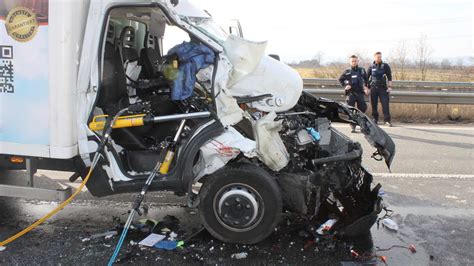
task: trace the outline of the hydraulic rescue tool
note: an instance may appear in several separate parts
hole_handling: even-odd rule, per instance
[[[210,111],[203,111],[201,112],[195,112],[191,113],[179,114],[160,116],[155,116],[144,114],[131,115],[125,116],[121,116],[116,120],[112,126],[112,128],[121,128],[141,126],[149,124],[180,120],[183,119],[192,119],[205,118],[210,116]],[[99,131],[104,129],[105,123],[108,116],[106,115],[100,115],[94,117],[91,123],[89,123],[89,128],[94,131]]]
[[[114,263],[133,220],[135,214],[140,213],[139,209],[142,202],[150,186],[155,178],[160,175],[164,175],[168,173],[171,164],[174,158],[178,141],[184,128],[187,119],[182,119],[180,124],[174,137],[171,143],[166,143],[161,153],[158,161],[152,172],[147,179],[141,191],[137,196],[132,206],[132,208],[125,224],[123,230],[113,254],[109,260],[108,265],[110,266]],[[183,117],[187,117],[196,118],[190,114],[186,113]],[[202,113],[209,113],[207,112],[199,112]],[[133,126],[132,123],[129,124]]]

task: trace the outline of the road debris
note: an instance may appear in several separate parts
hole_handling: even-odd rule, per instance
[[[390,246],[392,247],[386,248],[377,248],[376,251],[388,251],[394,248],[400,248],[409,250],[412,253],[417,253],[416,248],[414,244],[410,244],[409,246],[395,245]]]
[[[233,259],[238,259],[236,260],[243,259],[244,259],[248,257],[248,253],[246,252],[243,252],[239,253],[235,253],[231,255],[232,260]]]
[[[179,247],[183,247],[184,245],[184,241],[175,241],[163,240],[154,245],[155,248],[166,250],[173,250]]]
[[[0,246],[0,252],[6,250],[6,247],[4,246]]]
[[[115,231],[109,231],[102,233],[92,235],[89,237],[87,237],[80,240],[83,242],[87,242],[91,240],[103,237],[106,239],[109,239],[118,234],[118,232],[114,230]]]
[[[336,219],[329,219],[319,227],[316,231],[319,235],[323,235],[327,234],[327,232],[331,230],[332,226],[339,220]]]
[[[179,234],[174,233],[176,232],[171,232],[169,235],[169,236],[168,240],[172,241],[176,239],[178,235]]]
[[[382,223],[384,227],[394,231],[398,231],[399,229],[398,224],[396,222],[389,218],[384,218],[382,221]]]
[[[156,246],[154,245],[167,237],[164,235],[162,235],[153,233],[149,235],[146,238],[139,242],[139,245],[144,246],[151,247]]]

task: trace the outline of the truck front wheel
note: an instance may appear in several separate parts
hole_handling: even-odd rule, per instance
[[[199,211],[202,222],[211,235],[222,241],[231,243],[252,244],[256,243],[264,239],[270,235],[279,221],[282,210],[282,198],[279,187],[273,177],[263,169],[257,166],[249,164],[237,164],[235,165],[227,166],[208,177],[202,187],[199,194],[200,198]]]

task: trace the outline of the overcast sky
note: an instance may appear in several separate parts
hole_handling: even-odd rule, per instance
[[[246,0],[191,0],[195,5],[207,10],[219,21],[235,18],[239,19],[242,25],[245,38],[257,41],[268,40],[267,53],[279,54],[284,62],[289,62],[310,59],[321,50],[324,54],[323,60],[344,59],[350,54],[355,53],[370,55],[379,50],[388,56],[400,40],[406,40],[412,51],[419,35],[425,33],[433,50],[434,59],[448,58],[454,60],[458,57],[474,56],[473,37],[473,17],[474,9],[472,0],[384,0],[374,1],[364,0],[354,1],[342,0],[314,1]]]

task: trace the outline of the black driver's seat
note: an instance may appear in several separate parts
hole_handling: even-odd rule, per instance
[[[127,89],[126,78],[122,60],[120,55],[120,51],[116,49],[117,45],[117,39],[113,38],[113,28],[109,28],[104,53],[103,76],[100,90],[99,91],[97,106],[101,108],[105,114],[113,116],[120,110],[129,106],[130,104]],[[141,137],[143,135],[143,131],[149,129],[146,127],[141,128],[123,128],[113,130],[112,135],[114,141],[123,146],[132,149],[147,149]],[[127,58],[134,55],[128,48],[124,50]],[[121,38],[123,36],[124,30],[122,30]]]
[[[146,78],[152,79],[157,77],[158,70],[157,65],[162,63],[162,58],[159,52],[155,49],[156,47],[155,37],[148,32],[146,32],[144,40],[144,48],[141,49],[140,54],[141,64],[143,68]]]
[[[115,33],[115,28],[111,25],[109,25],[106,42],[104,50],[104,54],[103,75],[101,87],[98,98],[97,106],[103,109],[104,113],[110,115],[114,115],[121,109],[129,106],[129,101],[127,91],[125,74],[119,51],[115,48],[116,44]]]
[[[135,48],[135,30],[133,27],[129,26],[125,26],[122,30],[119,38],[117,42],[116,43],[116,48],[118,49],[123,64],[127,61],[132,62],[132,61],[136,61],[139,59],[137,50]]]

